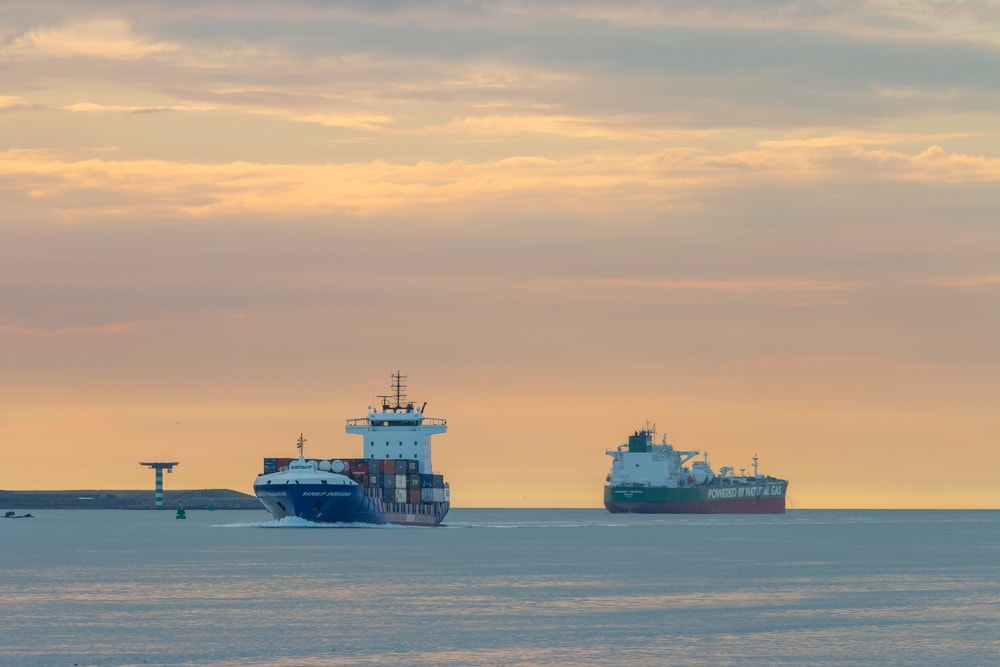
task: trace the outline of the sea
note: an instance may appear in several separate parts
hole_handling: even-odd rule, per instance
[[[995,667],[1000,664],[1000,511],[867,511],[795,510],[772,516],[613,515],[599,509],[453,509],[441,527],[315,526],[294,518],[275,522],[263,511],[189,511],[182,521],[171,510],[38,510],[26,519],[0,519],[0,667],[152,666],[279,667],[361,665],[466,666],[830,666],[867,665]]]

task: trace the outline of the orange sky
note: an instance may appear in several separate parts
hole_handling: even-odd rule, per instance
[[[264,456],[291,456],[302,431],[314,456],[355,456],[362,442],[344,433],[345,419],[361,417],[398,368],[409,376],[409,395],[450,424],[435,440],[434,466],[450,480],[454,506],[599,507],[611,450],[650,421],[679,448],[707,451],[714,466],[750,467],[755,452],[765,473],[788,478],[791,508],[1000,508],[1000,134],[1000,21],[954,8],[861,3],[842,8],[789,4],[780,13],[721,1],[696,8],[668,3],[460,6],[282,3],[282,8],[210,2],[191,7],[156,1],[131,10],[114,3],[4,3],[0,8],[0,413],[0,489],[152,488],[153,476],[138,460],[180,460],[165,487],[250,489]]]

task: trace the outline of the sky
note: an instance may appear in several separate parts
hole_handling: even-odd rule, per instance
[[[249,492],[265,457],[294,456],[300,432],[310,456],[360,457],[362,439],[344,432],[345,420],[364,416],[397,370],[407,375],[407,396],[450,425],[434,442],[434,466],[449,482],[454,507],[601,507],[610,451],[647,424],[678,448],[708,452],[711,465],[750,469],[756,453],[761,472],[789,479],[789,508],[1000,508],[1000,2],[876,1],[446,2],[4,0],[0,16],[0,489],[152,489],[154,474],[139,461],[178,461],[165,489],[228,488]]]

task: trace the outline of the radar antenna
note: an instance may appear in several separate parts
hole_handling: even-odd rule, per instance
[[[392,380],[392,386],[393,393],[389,395],[378,395],[381,400],[383,411],[391,410],[395,412],[405,409],[412,412],[412,403],[406,403],[406,376],[397,370],[395,373],[391,374]]]

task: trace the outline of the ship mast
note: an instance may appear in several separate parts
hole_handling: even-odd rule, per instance
[[[394,393],[387,395],[378,395],[381,400],[383,413],[390,410],[397,412],[404,409],[404,404],[406,400],[406,396],[405,392],[406,388],[406,377],[399,370],[391,375],[392,381],[391,387]],[[408,403],[406,407],[407,411],[412,411],[412,403]],[[390,399],[394,399],[394,403],[390,404]]]

